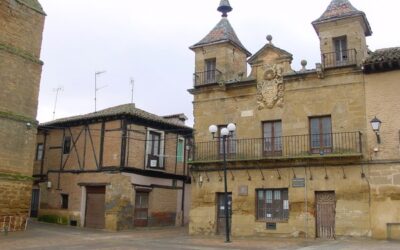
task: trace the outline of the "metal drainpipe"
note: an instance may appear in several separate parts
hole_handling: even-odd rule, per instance
[[[307,167],[305,167],[305,189],[304,187],[305,191],[305,234],[306,240],[308,237],[308,199],[307,195],[308,191],[307,184],[308,177],[307,176]]]

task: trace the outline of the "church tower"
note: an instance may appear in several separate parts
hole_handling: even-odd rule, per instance
[[[356,65],[360,66],[367,55],[368,49],[366,43],[366,37],[371,35],[372,31],[370,25],[364,12],[358,10],[347,0],[332,0],[328,7],[321,17],[316,20],[312,23],[320,39],[320,46],[322,58],[322,62],[325,68],[345,66],[352,65]]]
[[[0,221],[7,223],[8,230],[24,230],[25,221],[30,210],[32,187],[33,164],[35,155],[40,156],[40,148],[36,148],[36,132],[37,123],[36,119],[38,103],[39,88],[43,63],[40,59],[40,55],[45,14],[38,0],[0,0],[0,7],[0,138]]]
[[[195,71],[194,78],[195,88],[204,85],[219,83],[222,84],[237,81],[247,77],[247,59],[251,54],[243,45],[238,38],[227,17],[227,14],[233,10],[228,0],[221,0],[220,5],[217,10],[222,13],[222,18],[218,24],[211,30],[207,36],[189,48],[195,52]]]

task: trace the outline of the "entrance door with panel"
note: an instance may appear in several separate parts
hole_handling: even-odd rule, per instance
[[[318,238],[335,238],[335,216],[336,212],[335,211],[336,204],[335,191],[328,191],[326,192],[315,192],[316,200],[316,233]]]
[[[85,226],[90,228],[103,229],[105,228],[105,186],[101,186],[91,187],[86,187],[87,192],[86,201],[86,207]]]
[[[146,227],[148,224],[148,209],[149,197],[149,193],[147,192],[136,192],[135,201],[135,207],[134,222],[134,226],[139,227]]]
[[[225,217],[226,219],[225,212],[225,194],[223,193],[218,193],[217,196],[217,234],[222,235],[226,234],[226,222]],[[231,223],[232,209],[232,194],[228,192],[228,204],[229,220],[229,224],[230,228],[232,228]]]

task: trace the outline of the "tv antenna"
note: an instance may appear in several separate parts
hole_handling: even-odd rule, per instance
[[[106,85],[101,87],[97,87],[97,77],[102,74],[107,72],[105,71],[96,71],[95,74],[95,95],[94,99],[95,103],[95,112],[97,112],[97,91],[106,87]]]
[[[54,92],[56,92],[55,102],[54,104],[53,117],[53,121],[55,118],[56,109],[58,98],[59,93],[63,91],[64,90],[62,86],[60,86],[58,87],[53,89]]]
[[[132,78],[130,79],[131,91],[131,103],[133,103],[133,99],[134,89],[134,79]]]

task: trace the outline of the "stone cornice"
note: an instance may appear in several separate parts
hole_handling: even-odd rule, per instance
[[[0,180],[17,181],[28,181],[30,182],[34,180],[34,178],[30,176],[20,174],[8,173],[0,172]]]
[[[16,114],[12,112],[6,111],[1,111],[0,109],[0,118],[3,118],[19,122],[30,123],[34,126],[36,127],[38,125],[38,121],[34,120],[36,119],[31,118],[18,114]]]
[[[30,9],[35,11],[36,12],[45,16],[47,15],[41,8],[40,3],[39,6],[34,6],[36,5],[29,4],[22,0],[17,0],[15,1],[22,5],[23,5]]]
[[[24,59],[40,65],[44,65],[43,61],[42,61],[31,54],[25,51],[21,50],[17,48],[6,44],[0,43],[0,50],[2,50],[12,54],[20,57]]]

